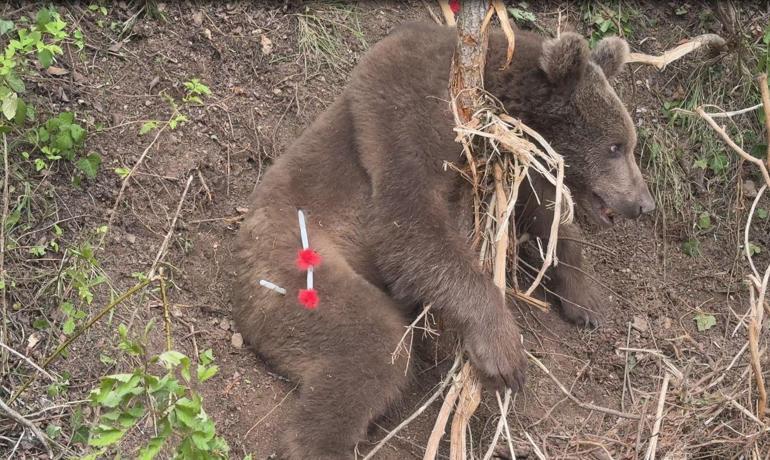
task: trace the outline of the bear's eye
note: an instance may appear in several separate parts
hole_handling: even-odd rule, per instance
[[[613,157],[617,157],[621,156],[623,152],[623,148],[622,144],[612,144],[610,147],[610,151]]]

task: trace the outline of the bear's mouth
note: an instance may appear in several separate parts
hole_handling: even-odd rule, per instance
[[[595,192],[592,192],[591,201],[591,207],[595,220],[599,223],[605,226],[612,226],[615,222],[616,211],[607,205],[605,200]]]

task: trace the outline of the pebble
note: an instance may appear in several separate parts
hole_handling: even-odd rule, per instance
[[[243,343],[244,343],[242,335],[239,333],[234,333],[231,338],[231,345],[235,348],[240,349],[243,347]]]

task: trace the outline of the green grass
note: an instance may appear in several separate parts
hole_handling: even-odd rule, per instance
[[[311,66],[315,71],[325,68],[340,71],[350,68],[351,62],[350,45],[345,39],[350,39],[357,43],[363,48],[367,47],[357,13],[354,7],[340,3],[323,3],[306,7],[303,13],[297,14],[299,51],[300,57],[304,63],[306,69]]]

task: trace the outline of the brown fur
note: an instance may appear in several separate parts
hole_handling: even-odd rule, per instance
[[[391,356],[418,305],[431,304],[447,326],[459,333],[473,363],[489,386],[519,388],[524,382],[525,361],[513,315],[488,275],[480,271],[469,243],[467,184],[442,164],[460,161],[461,147],[455,142],[447,92],[449,69],[455,38],[454,30],[430,25],[409,25],[374,46],[357,66],[345,91],[273,165],[255,191],[250,212],[242,224],[235,259],[237,276],[233,291],[235,322],[247,341],[272,365],[301,383],[299,406],[284,439],[285,456],[292,459],[351,458],[356,442],[364,437],[369,423],[397,400],[408,380],[403,357],[391,364]],[[586,41],[571,33],[547,42],[537,35],[519,31],[513,65],[505,71],[498,70],[504,58],[505,39],[493,33],[489,48],[486,87],[504,102],[508,110],[542,132],[570,162],[569,183],[577,197],[590,205],[594,193],[619,213],[633,217],[650,208],[649,195],[633,160],[635,137],[631,120],[600,69],[619,70],[625,48],[599,44],[602,67],[592,63]],[[321,301],[316,311],[304,310],[295,297],[306,278],[293,264],[300,242],[296,210],[306,211],[310,243],[325,259],[314,275]],[[553,291],[592,310],[603,299],[588,294],[581,274],[560,268],[553,277]],[[521,219],[532,235],[546,237],[548,214],[530,192],[521,201]],[[561,304],[567,318],[593,324],[594,316],[566,301]],[[559,258],[580,267],[580,250],[574,243],[560,243]],[[258,285],[263,278],[288,289],[285,297]],[[623,156],[610,157],[609,144],[623,143]],[[549,187],[533,184],[546,200]]]

